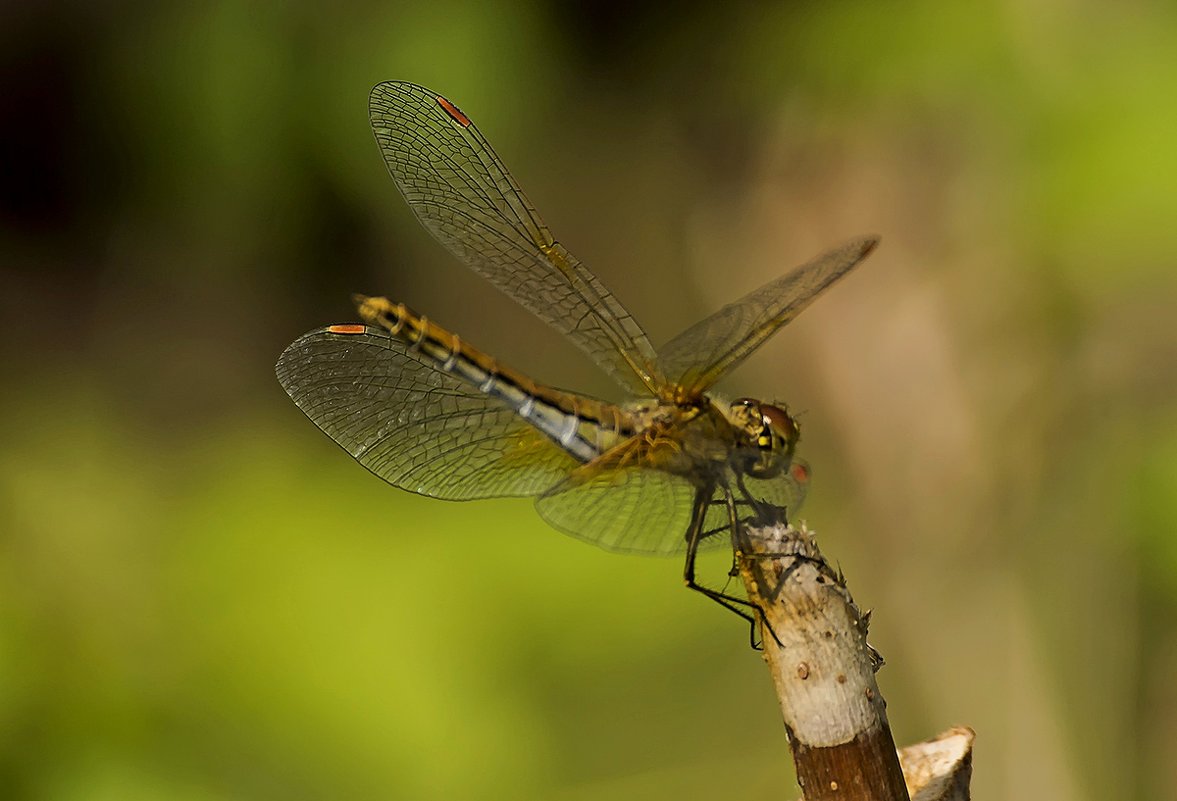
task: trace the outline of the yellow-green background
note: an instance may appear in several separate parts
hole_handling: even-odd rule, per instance
[[[805,516],[874,618],[872,641],[889,660],[880,677],[897,740],[910,743],[958,723],[977,729],[974,789],[978,798],[1161,799],[1177,784],[1177,9],[1170,2],[683,4],[674,8],[552,2],[267,4],[229,0],[179,5],[142,2],[11,4],[0,13],[2,216],[0,238],[0,796],[16,799],[535,799],[793,797],[791,768],[769,681],[738,620],[681,588],[678,562],[613,556],[547,530],[525,500],[446,505],[388,489],[306,422],[272,377],[277,353],[307,328],[352,318],[351,291],[397,297],[546,382],[607,394],[609,386],[579,354],[463,268],[420,229],[386,176],[366,123],[366,91],[380,79],[412,79],[448,95],[479,123],[559,235],[662,341],[717,306],[854,234],[881,233],[879,252],[729,379],[725,390],[787,401],[801,416],[815,478]]]

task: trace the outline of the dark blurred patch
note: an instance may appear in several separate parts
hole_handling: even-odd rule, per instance
[[[619,113],[664,119],[666,127],[679,130],[682,142],[697,156],[685,168],[699,173],[702,181],[722,188],[742,186],[747,182],[758,142],[763,138],[766,126],[778,113],[781,99],[788,96],[792,87],[788,74],[767,82],[773,92],[765,97],[756,86],[741,81],[749,21],[724,6],[695,0],[670,7],[589,0],[585,2],[552,4],[559,29],[576,32],[563,40],[581,66],[569,73],[580,81],[573,91],[584,100],[600,94],[620,99]],[[759,9],[752,17],[794,13],[777,7]],[[804,6],[797,5],[797,14],[804,13]]]
[[[89,15],[61,4],[12,4],[0,11],[0,236],[4,242],[0,268],[4,274],[4,290],[0,295],[0,319],[4,328],[0,355],[22,357],[11,362],[19,367],[35,363],[34,350],[21,336],[36,330],[37,349],[75,350],[80,333],[87,328],[92,310],[84,303],[72,312],[70,328],[43,326],[60,307],[46,308],[67,287],[76,297],[91,297],[99,277],[83,231],[103,209],[92,209],[89,168],[100,159],[101,143],[88,124],[81,100],[86,93],[88,68],[92,73],[95,38]]]
[[[340,185],[338,171],[311,152],[306,152],[297,167],[300,182],[302,226],[291,235],[295,259],[281,272],[298,291],[294,304],[305,307],[299,311],[322,313],[322,300],[333,296],[346,299],[358,286],[373,286],[373,266],[385,257],[377,237],[378,226],[369,206],[348,187]],[[380,169],[379,160],[373,157],[373,169]]]
[[[79,171],[77,161],[85,144],[75,140],[82,127],[78,103],[81,63],[85,51],[82,39],[70,28],[55,24],[49,17],[23,6],[6,11],[4,43],[0,50],[0,175],[0,218],[4,227],[33,236],[56,233],[68,228],[82,215],[78,205]]]
[[[553,4],[552,9],[560,30],[576,31],[576,37],[569,37],[568,41],[575,49],[574,56],[595,74],[622,73],[636,65],[642,66],[643,43],[663,38],[666,28],[674,19],[691,15],[694,9],[710,5],[699,0],[693,0],[676,5],[674,15],[669,14],[666,7],[656,4],[638,4],[605,0],[581,0],[583,1]]]

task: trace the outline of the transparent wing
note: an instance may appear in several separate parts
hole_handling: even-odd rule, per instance
[[[787,511],[787,519],[791,522],[805,499],[811,476],[811,470],[807,462],[794,458],[789,469],[780,475],[769,479],[756,479],[748,476],[744,476],[744,487],[754,500],[782,508]]]
[[[797,459],[780,475],[767,479],[756,479],[746,475],[739,479],[724,467],[700,484],[657,468],[659,461],[646,438],[635,437],[587,464],[581,465],[536,500],[537,511],[550,525],[570,535],[615,552],[669,555],[684,552],[697,492],[708,494],[699,551],[729,546],[733,508],[729,506],[729,494],[737,518],[744,519],[753,514],[752,502],[767,503],[786,509],[790,520],[803,501],[811,473],[806,463]]]
[[[729,495],[737,518],[745,522],[757,513],[752,503],[762,504],[766,503],[785,510],[787,520],[792,522],[804,499],[808,486],[810,472],[807,463],[794,459],[790,471],[769,479],[756,479],[745,475],[741,482],[743,490],[747,490],[747,497],[740,489],[717,485],[707,506],[702,533],[701,549],[731,543],[731,519],[732,511],[729,507]]]
[[[652,468],[632,467],[613,469],[589,469],[591,464],[580,468],[583,474],[562,482],[536,500],[537,510],[547,523],[565,533],[614,552],[667,555],[684,552],[696,488],[687,480]],[[728,542],[727,538],[718,538],[721,543]]]
[[[651,395],[659,382],[654,351],[645,332],[607,288],[558,242],[476,126],[449,101],[424,88],[402,81],[377,84],[370,96],[370,122],[389,171],[416,216],[436,238],[477,273],[570,339],[633,396]]]
[[[659,354],[659,363],[663,373],[672,383],[685,389],[688,398],[702,393],[792,319],[828,287],[852,269],[876,247],[878,238],[864,237],[849,242],[812,260],[788,274],[765,285],[687,329],[662,348]]]
[[[547,523],[565,533],[613,552],[659,555],[671,555],[685,552],[692,511],[697,487],[685,479],[651,468],[594,469],[587,465],[537,499],[537,510]],[[718,486],[712,492],[706,508],[699,551],[731,546],[731,513],[728,504],[728,489]],[[804,486],[790,476],[769,480],[745,481],[754,499],[788,509],[789,520],[804,498]],[[734,496],[735,512],[739,518],[747,518],[753,510],[738,493]]]
[[[277,378],[300,409],[325,433],[375,475],[400,488],[427,496],[455,500],[508,496],[532,496],[543,493],[569,474],[579,463],[504,406],[438,370],[377,328],[366,328],[362,334],[337,334],[324,327],[301,336],[283,352],[276,366]]]

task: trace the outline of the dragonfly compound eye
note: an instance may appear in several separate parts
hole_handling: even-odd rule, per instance
[[[782,450],[791,452],[800,438],[800,427],[796,420],[790,416],[786,410],[770,404],[761,404],[760,409],[765,425],[765,432],[770,434],[773,440],[773,446]]]

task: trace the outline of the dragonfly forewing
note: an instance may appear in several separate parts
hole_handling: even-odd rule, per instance
[[[768,283],[685,330],[659,350],[659,366],[680,395],[687,398],[700,395],[790,321],[830,286],[857,266],[877,246],[878,238],[862,236],[823,254],[783,276]]]
[[[436,238],[468,266],[578,346],[633,397],[650,395],[661,381],[654,350],[641,326],[595,275],[557,241],[478,128],[453,103],[420,86],[400,81],[378,84],[371,93],[369,104],[371,125],[390,174],[419,220]]]

